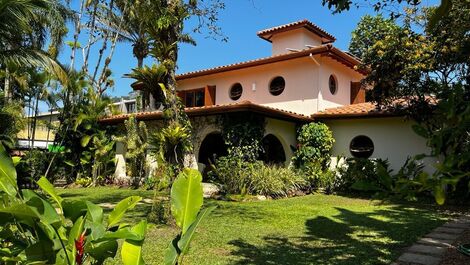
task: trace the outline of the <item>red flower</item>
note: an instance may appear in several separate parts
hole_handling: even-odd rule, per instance
[[[75,240],[75,246],[77,251],[76,256],[76,263],[79,265],[81,265],[83,261],[84,251],[85,239],[85,232],[84,232],[79,236],[78,240]]]

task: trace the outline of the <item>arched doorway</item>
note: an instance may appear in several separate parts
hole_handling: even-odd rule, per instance
[[[272,134],[267,134],[262,140],[262,144],[261,142],[262,149],[260,155],[260,160],[264,161],[267,164],[284,164],[286,160],[286,155],[282,144],[278,138]]]
[[[201,163],[205,165],[204,176],[209,168],[209,164],[214,164],[216,159],[222,156],[227,156],[227,148],[223,139],[222,135],[219,133],[210,133],[205,137],[200,146],[198,157],[198,163]]]

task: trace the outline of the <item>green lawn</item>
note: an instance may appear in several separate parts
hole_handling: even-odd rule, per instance
[[[388,264],[397,258],[402,249],[445,221],[446,217],[432,207],[405,205],[379,204],[368,200],[328,195],[311,195],[307,196],[270,201],[250,202],[233,202],[207,201],[206,204],[218,204],[218,208],[200,227],[185,262],[192,265],[241,264]],[[61,190],[61,195],[68,199],[88,199],[96,203],[109,202],[116,202],[129,195],[138,195],[148,198],[152,197],[152,191],[146,191],[110,188],[89,188],[81,189]],[[148,264],[161,264],[166,246],[176,232],[175,228],[151,225],[144,246],[144,258]],[[146,217],[151,204],[140,204],[132,212],[129,221],[134,222]]]

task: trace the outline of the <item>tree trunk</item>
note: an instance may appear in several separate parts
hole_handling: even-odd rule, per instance
[[[10,73],[8,68],[6,68],[5,71],[4,95],[5,98],[4,99],[5,105],[9,103],[11,99],[10,82]]]
[[[87,75],[88,73],[88,61],[91,48],[92,44],[92,40],[94,39],[94,35],[96,31],[96,17],[98,5],[100,3],[95,2],[94,5],[93,9],[92,16],[91,30],[88,38],[88,42],[86,47],[84,48],[86,49],[82,69]]]
[[[40,94],[39,92],[38,94],[35,101],[34,112],[32,127],[32,133],[31,144],[34,149],[35,138],[36,132],[37,119],[38,111],[38,106]]]
[[[81,0],[80,3],[80,8],[77,20],[77,22],[75,25],[74,42],[71,53],[70,60],[71,58],[70,69],[73,69],[75,60],[75,56],[77,47],[78,40],[81,30],[81,20],[83,13],[84,5],[85,0]]]

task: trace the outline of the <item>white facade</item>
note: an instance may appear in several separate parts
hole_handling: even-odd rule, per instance
[[[306,29],[302,28],[290,31],[284,32],[275,35],[271,38],[272,46],[272,55],[277,55],[284,54],[290,51],[295,50],[302,50],[307,47],[314,46],[318,46],[322,45],[322,40],[320,37],[313,34]]]
[[[178,81],[178,90],[191,90],[210,85],[216,87],[216,105],[229,104],[244,101],[249,101],[258,104],[281,109],[305,115],[310,115],[325,109],[350,104],[350,91],[351,82],[359,82],[364,76],[330,58],[317,55],[310,57],[306,57],[231,71],[182,80]],[[284,91],[278,96],[272,95],[269,91],[270,82],[277,76],[283,77],[286,83]],[[232,100],[229,96],[230,88],[239,82],[243,88],[243,92],[239,100]],[[330,75],[334,75],[338,85],[337,92],[333,95],[329,92],[328,82]]]
[[[304,115],[308,117],[326,109],[350,105],[352,101],[359,103],[365,100],[365,92],[360,99],[351,97],[352,84],[356,86],[365,76],[354,68],[359,62],[349,55],[336,49],[332,45],[334,38],[309,22],[301,21],[263,31],[257,35],[272,43],[272,57],[184,74],[177,77],[178,91],[183,95],[195,95],[196,91],[204,92],[205,98],[209,87],[213,89],[211,97],[211,105],[228,105],[248,101],[252,103]],[[322,121],[329,126],[336,141],[332,151],[334,157],[344,156],[350,157],[349,145],[352,139],[359,135],[369,136],[374,144],[374,151],[371,158],[388,159],[393,170],[397,171],[405,162],[408,157],[429,152],[424,139],[415,134],[411,128],[412,123],[399,117],[388,117],[341,119],[330,119],[326,116]],[[273,134],[279,141],[285,153],[287,164],[293,155],[291,146],[296,146],[296,122],[270,118],[266,118],[265,135]],[[195,153],[192,160],[198,162],[198,153],[202,142],[207,135],[220,130],[209,119],[195,130]],[[279,75],[285,82],[284,90],[278,95],[270,94],[270,82]],[[230,97],[230,91],[235,84],[241,84],[242,88],[241,96],[235,100]],[[121,151],[119,172],[121,177],[125,169],[124,150]],[[331,77],[335,79],[336,89],[332,94],[329,83]],[[427,161],[427,171],[431,169],[432,161]],[[205,99],[201,108],[207,107]],[[296,53],[300,56],[289,56]]]
[[[420,154],[429,154],[430,150],[426,145],[425,139],[417,135],[411,128],[412,121],[406,120],[402,117],[382,117],[378,118],[342,119],[328,120],[322,121],[332,130],[335,141],[332,151],[332,157],[351,157],[350,148],[350,143],[354,137],[362,135],[369,137],[372,141],[374,145],[374,152],[370,158],[375,158],[388,159],[391,168],[396,172],[403,166],[407,158]],[[431,173],[433,164],[436,160],[425,160],[425,170]]]

